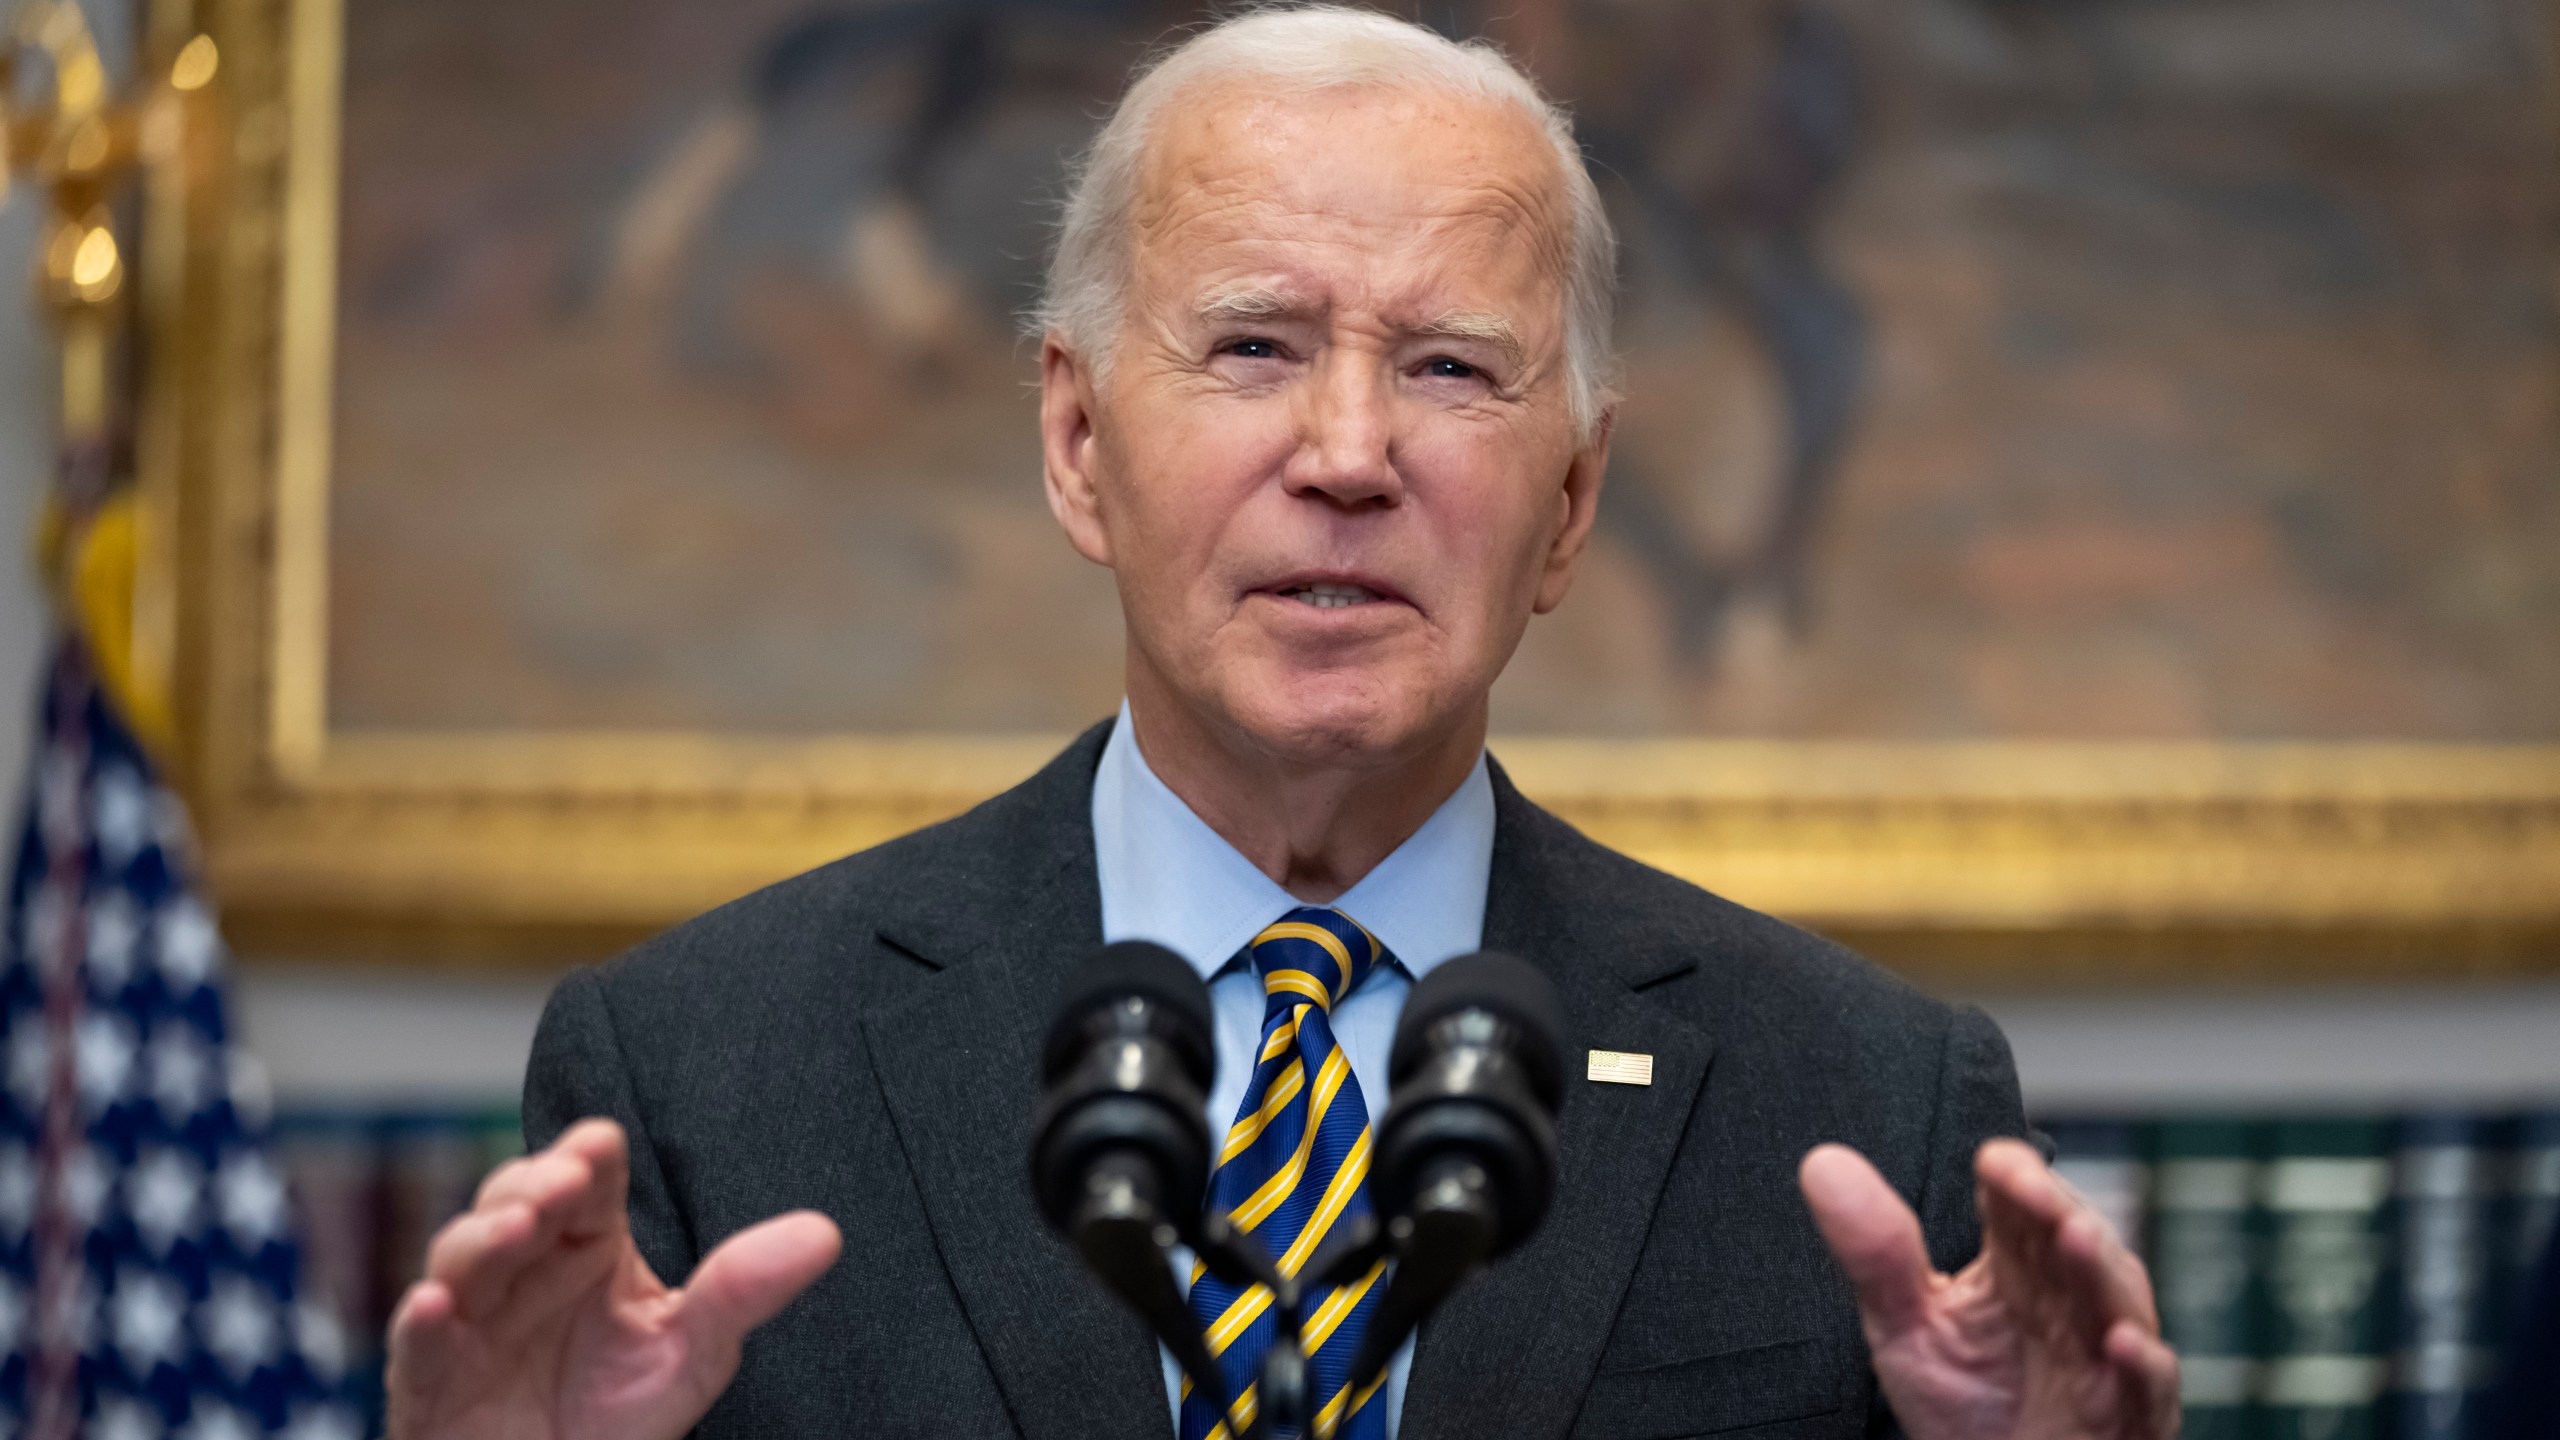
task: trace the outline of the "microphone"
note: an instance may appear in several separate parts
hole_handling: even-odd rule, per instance
[[[1391,1104],[1378,1132],[1371,1180],[1377,1213],[1385,1218],[1384,1232],[1327,1264],[1329,1283],[1340,1283],[1392,1245],[1399,1258],[1351,1368],[1355,1390],[1374,1381],[1407,1336],[1460,1283],[1527,1240],[1552,1201],[1558,1158],[1554,1118],[1563,1094],[1562,1008],[1552,985],[1537,969],[1511,955],[1483,952],[1444,962],[1416,985],[1400,1018],[1390,1057]]]
[[[1143,942],[1121,942],[1104,947],[1069,975],[1042,1050],[1043,1097],[1036,1115],[1030,1167],[1034,1198],[1046,1222],[1075,1248],[1087,1266],[1162,1338],[1198,1388],[1225,1411],[1232,1398],[1173,1277],[1169,1253],[1178,1240],[1200,1245],[1200,1220],[1211,1154],[1204,1097],[1215,1071],[1211,1003],[1194,969],[1167,948]]]
[[[1480,952],[1446,962],[1417,984],[1398,1022],[1390,1063],[1391,1105],[1379,1140],[1375,1197],[1383,1213],[1403,1216],[1431,1183],[1471,1164],[1483,1173],[1467,1182],[1485,1191],[1498,1230],[1488,1260],[1506,1253],[1535,1230],[1552,1197],[1556,1159],[1554,1116],[1563,1096],[1561,1005],[1550,981],[1529,963],[1499,952]]]
[[[1235,1422],[1234,1401],[1167,1263],[1176,1244],[1188,1244],[1211,1272],[1234,1283],[1268,1285],[1285,1331],[1263,1362],[1256,1413],[1241,1426],[1247,1440],[1311,1433],[1305,1359],[1293,1337],[1306,1284],[1341,1285],[1390,1257],[1393,1271],[1351,1369],[1355,1387],[1373,1384],[1406,1337],[1461,1283],[1529,1238],[1552,1201],[1558,1155],[1554,1121],[1563,1086],[1560,1004],[1548,980],[1525,962],[1489,951],[1444,962],[1413,989],[1398,1025],[1388,1068],[1392,1101],[1376,1131],[1371,1182],[1375,1214],[1336,1230],[1299,1276],[1282,1276],[1255,1240],[1203,1209],[1212,1151],[1203,1098],[1215,1070],[1210,999],[1194,969],[1170,951],[1141,941],[1108,945],[1068,977],[1043,1049],[1043,1088],[1030,1155],[1034,1196],[1045,1221],[1076,1249],[1088,1268],[1149,1324],[1202,1394]]]
[[[1123,942],[1104,947],[1069,975],[1046,1038],[1042,1062],[1044,1097],[1036,1118],[1032,1162],[1034,1191],[1048,1223],[1070,1238],[1098,1216],[1108,1186],[1096,1189],[1097,1175],[1116,1176],[1126,1199],[1177,1218],[1197,1211],[1205,1187],[1209,1149],[1204,1096],[1215,1069],[1211,1011],[1207,990],[1191,967],[1167,948],[1143,942]]]

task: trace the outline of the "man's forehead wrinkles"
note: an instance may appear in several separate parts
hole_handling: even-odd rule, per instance
[[[1483,214],[1364,216],[1317,214],[1245,200],[1211,205],[1182,206],[1142,232],[1139,242],[1157,267],[1174,274],[1221,270],[1241,290],[1249,280],[1290,295],[1294,286],[1271,284],[1267,277],[1302,271],[1320,279],[1356,274],[1373,283],[1416,272],[1456,272],[1485,281],[1523,265],[1558,276],[1560,251],[1551,238]],[[1184,291],[1215,296],[1220,288],[1194,280],[1183,284]]]
[[[1389,344],[1426,336],[1490,346],[1519,368],[1540,369],[1562,337],[1567,238],[1564,198],[1546,147],[1458,125],[1472,106],[1425,106],[1376,126],[1329,125],[1323,106],[1210,103],[1195,108],[1151,147],[1134,209],[1134,303],[1170,325],[1195,331],[1239,325],[1316,326]]]
[[[1240,323],[1343,324],[1355,329],[1403,337],[1436,336],[1490,343],[1520,361],[1550,340],[1560,318],[1546,313],[1557,297],[1545,283],[1520,289],[1516,248],[1508,257],[1471,248],[1453,253],[1380,255],[1360,246],[1341,247],[1270,237],[1241,238],[1210,255],[1164,256],[1151,266],[1166,315],[1209,325]]]
[[[1310,139],[1294,124],[1239,128],[1227,107],[1210,106],[1203,123],[1158,142],[1139,188],[1133,216],[1147,230],[1212,226],[1238,210],[1261,212],[1256,218],[1366,228],[1464,227],[1481,223],[1532,234],[1539,249],[1552,248],[1562,237],[1559,181],[1544,147],[1527,154],[1493,144],[1471,145],[1398,164],[1399,141],[1435,127],[1406,125],[1370,137],[1363,159],[1381,162],[1310,166],[1302,148]]]

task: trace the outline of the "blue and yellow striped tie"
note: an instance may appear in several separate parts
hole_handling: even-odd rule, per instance
[[[1373,936],[1337,910],[1310,907],[1294,910],[1258,934],[1248,947],[1266,989],[1266,1010],[1258,1061],[1209,1183],[1208,1206],[1260,1240],[1284,1275],[1296,1276],[1334,1228],[1371,1210],[1368,1180],[1373,1140],[1365,1099],[1329,1024],[1330,1009],[1389,957]],[[1376,1302],[1383,1263],[1353,1283],[1307,1295],[1303,1334],[1318,1436],[1384,1440],[1384,1406],[1349,1390],[1349,1370]],[[1250,1423],[1256,1404],[1253,1382],[1278,1330],[1270,1290],[1258,1285],[1240,1290],[1194,1266],[1190,1303],[1238,1401],[1238,1423]],[[1229,1440],[1226,1424],[1185,1381],[1181,1440]]]

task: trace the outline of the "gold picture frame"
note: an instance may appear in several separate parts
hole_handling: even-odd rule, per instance
[[[591,956],[764,883],[958,811],[1028,773],[1065,737],[909,736],[770,740],[699,734],[382,734],[333,731],[326,710],[327,565],[341,6],[338,0],[210,0],[196,11],[223,56],[210,131],[150,197],[143,280],[142,487],[169,545],[173,678],[184,738],[176,763],[235,944],[249,952],[551,963]],[[1837,935],[1933,981],[2109,981],[2140,977],[2396,975],[2560,970],[2560,746],[1649,742],[1498,738],[1495,749],[1525,791],[1608,844],[1737,899]]]

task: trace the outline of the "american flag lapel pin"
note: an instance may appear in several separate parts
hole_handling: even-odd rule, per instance
[[[1592,1082],[1643,1086],[1651,1085],[1654,1059],[1651,1054],[1593,1049],[1588,1054],[1587,1078]]]

